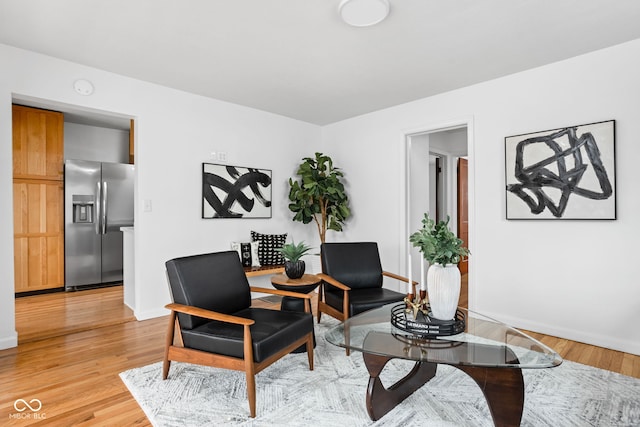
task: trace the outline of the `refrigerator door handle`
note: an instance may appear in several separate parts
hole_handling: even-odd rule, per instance
[[[103,181],[102,203],[103,204],[102,209],[102,234],[106,234],[107,232],[107,197],[108,191],[107,182]]]
[[[102,208],[103,210],[102,203],[102,189],[101,182],[99,181],[97,182],[96,197],[97,202],[96,205],[96,234],[101,234],[102,226]]]

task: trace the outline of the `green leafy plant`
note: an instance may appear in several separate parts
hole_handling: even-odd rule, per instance
[[[290,188],[289,197],[290,203],[288,207],[294,213],[293,220],[307,224],[315,220],[321,242],[324,244],[327,230],[342,231],[343,224],[350,215],[348,200],[342,180],[343,174],[341,170],[333,165],[333,161],[329,156],[316,152],[315,158],[305,157],[296,172],[300,178],[299,180],[289,179]]]
[[[462,259],[470,253],[467,248],[463,247],[463,241],[460,239],[450,230],[448,225],[450,220],[448,215],[446,221],[439,221],[438,224],[425,213],[422,223],[422,228],[412,234],[409,239],[413,246],[419,248],[422,253],[424,258],[431,264],[438,263],[442,265],[459,263]]]
[[[309,251],[313,248],[307,245],[302,241],[296,245],[292,239],[292,243],[287,243],[282,246],[282,248],[275,249],[280,252],[287,261],[296,262]]]

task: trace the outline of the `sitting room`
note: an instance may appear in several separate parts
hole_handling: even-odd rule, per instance
[[[640,289],[633,278],[633,238],[640,234],[633,212],[640,211],[633,175],[640,131],[640,3],[634,0],[486,1],[327,0],[301,3],[278,0],[155,2],[0,1],[0,203],[4,207],[0,225],[0,422],[4,425],[287,425],[640,426]],[[33,121],[28,128],[46,136],[32,160],[21,164],[18,154],[32,133],[18,133],[16,108],[35,109],[74,120],[125,124],[133,173],[133,223],[122,227],[124,278],[112,284],[82,289],[65,286],[64,212],[60,201],[65,195],[62,143],[49,145],[45,122]],[[452,314],[436,315],[436,264],[456,277]],[[433,255],[427,234],[433,225],[448,242],[448,256]],[[40,177],[35,169],[54,170],[52,179]],[[17,173],[26,163],[36,168]]]

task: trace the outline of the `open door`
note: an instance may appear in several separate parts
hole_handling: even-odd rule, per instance
[[[468,160],[463,158],[458,158],[457,179],[457,212],[458,216],[457,221],[458,237],[463,240],[465,247],[469,247],[468,236]],[[459,263],[459,267],[461,274],[466,274],[468,271],[468,258]]]

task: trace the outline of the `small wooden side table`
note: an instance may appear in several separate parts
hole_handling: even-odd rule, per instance
[[[278,274],[271,277],[271,283],[275,289],[282,290],[306,294],[311,292],[321,283],[321,279],[317,276],[312,274],[304,274],[301,278],[295,279],[291,279],[284,274]],[[295,311],[304,312],[307,300],[299,298],[289,297],[282,297],[281,306],[281,310],[286,311]],[[304,345],[293,351],[295,353],[306,352],[306,348]],[[310,313],[312,313],[312,307],[310,299],[308,302]],[[314,334],[314,349],[316,344],[316,343]]]
[[[275,289],[307,294],[311,292],[320,284],[321,280],[318,276],[311,274],[304,274],[301,278],[295,279],[291,279],[284,274],[277,274],[271,277],[271,283]],[[304,305],[306,300],[290,297],[282,297],[281,310],[296,311],[300,311],[304,312],[305,308]],[[311,303],[309,300],[309,308],[311,311]]]

